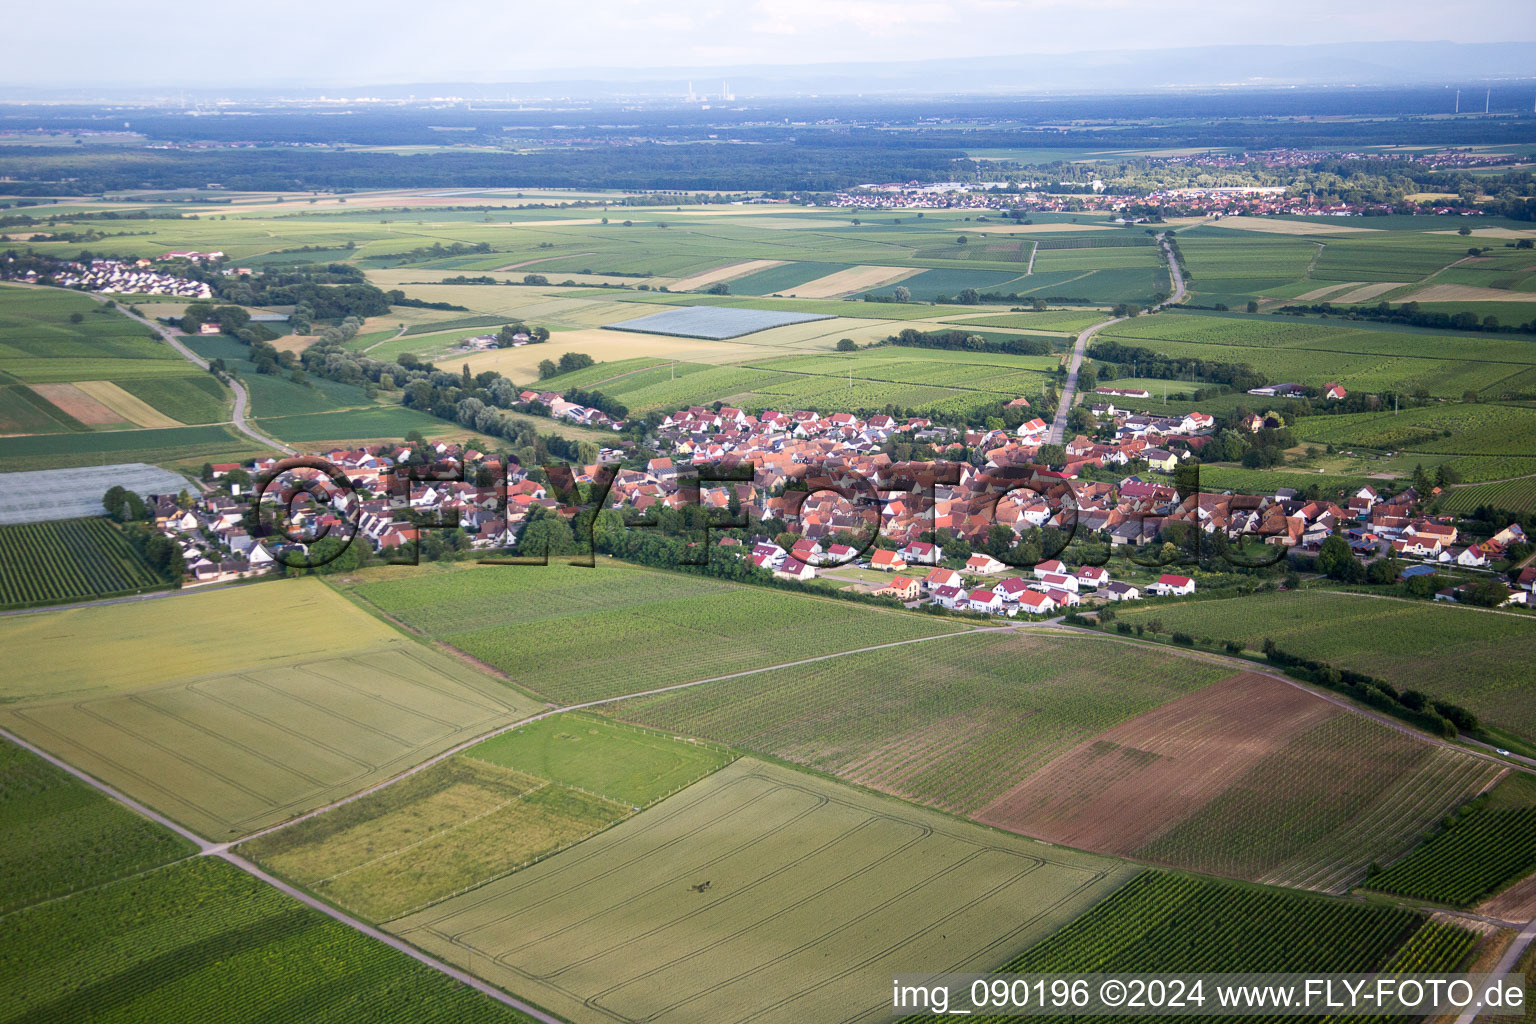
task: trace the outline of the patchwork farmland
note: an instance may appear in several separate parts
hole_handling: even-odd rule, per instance
[[[548,857],[678,791],[732,759],[723,748],[673,738],[574,712],[535,721],[483,742],[408,779],[323,815],[241,845],[241,852],[348,909],[377,921],[407,914]]]
[[[751,1015],[773,1020],[881,1020],[887,1015],[891,971],[983,969],[1015,955],[1099,900],[1132,872],[1119,863],[994,832],[745,757],[663,803],[588,840],[581,847],[391,924],[390,929],[430,952],[462,964],[475,963],[488,978],[562,1013],[580,1016],[588,1005],[622,1020],[738,1020]]]
[[[963,631],[967,626],[913,614],[872,609],[831,599],[809,598],[713,580],[645,570],[605,561],[591,571],[559,565],[460,569],[359,585],[352,590],[358,599],[423,634],[445,642],[502,671],[534,693],[569,705],[861,647]],[[585,638],[579,647],[569,643],[572,636]]]
[[[1523,667],[1536,650],[1536,622],[1447,604],[1377,599],[1361,595],[1322,591],[1251,595],[1239,601],[1193,602],[1127,610],[1122,620],[1143,625],[1155,618],[1167,629],[1240,642],[1256,652],[1268,637],[1287,652],[1378,676],[1403,687],[1421,689],[1432,697],[1467,706],[1485,723],[1528,739],[1536,736],[1536,701],[1532,700],[1531,679]]]
[[[1448,811],[1483,788],[1499,771],[1484,762],[1430,746],[1265,676],[1228,676],[1223,668],[1112,640],[980,634],[933,645],[919,662],[899,648],[619,703],[609,712],[621,719],[703,736],[769,754],[1015,832],[1073,846],[1221,874],[1340,892],[1361,879],[1372,860],[1403,854]]]
[[[229,839],[290,818],[388,777],[457,742],[529,714],[535,702],[468,667],[400,637],[315,580],[277,582],[158,601],[62,610],[0,620],[0,635],[16,669],[3,688],[0,725],[80,767],[206,836]],[[219,643],[165,645],[155,637],[179,632],[189,603],[196,608],[198,626]]]

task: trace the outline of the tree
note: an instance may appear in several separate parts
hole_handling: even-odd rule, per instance
[[[79,312],[72,312],[69,317],[70,322],[76,324],[83,322],[84,318],[83,314]]]
[[[981,300],[979,291],[974,288],[966,288],[961,291],[957,297],[958,301],[962,304],[972,305],[979,304]]]
[[[900,303],[906,303],[910,301],[911,297],[910,291],[906,286],[898,285],[892,290],[892,297],[895,302]]]
[[[531,273],[524,276],[523,281],[524,285],[532,285],[536,286],[549,284],[548,278],[545,275]]]
[[[724,296],[729,294],[730,290],[727,282],[721,281],[711,285],[706,290],[707,294]]]
[[[1064,446],[1057,444],[1044,444],[1039,447],[1036,456],[1037,460],[1048,465],[1056,466],[1064,464],[1066,460],[1066,454]]]
[[[1484,607],[1497,607],[1503,604],[1509,597],[1509,590],[1503,583],[1496,579],[1482,580],[1467,587],[1463,591],[1463,598],[1467,603]]]
[[[554,361],[545,358],[538,365],[538,373],[541,380],[556,376],[560,372],[558,367]]]
[[[1246,311],[1251,314],[1257,313],[1259,310],[1259,303],[1255,300],[1250,300],[1246,306]]]
[[[1342,536],[1334,535],[1326,539],[1321,546],[1317,560],[1318,569],[1332,579],[1343,580],[1355,575],[1364,578],[1364,569],[1355,557],[1348,543]]]
[[[857,350],[857,345],[851,338],[841,338],[836,345],[836,350],[842,352],[852,352]]]
[[[1470,226],[1463,225],[1458,230],[1457,234],[1464,237],[1466,236],[1470,236],[1472,232]]]

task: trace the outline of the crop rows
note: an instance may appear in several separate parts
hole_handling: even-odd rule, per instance
[[[1388,969],[1450,970],[1459,965],[1476,936],[1453,926],[1439,924],[1431,934],[1419,914],[1405,909],[1324,899],[1271,890],[1260,890],[1145,871],[1079,919],[998,969],[1010,973],[1177,973],[1181,972],[1368,973]],[[985,1018],[998,1024],[1010,1018]]]
[[[0,604],[9,606],[80,599],[163,585],[165,581],[151,568],[113,525],[101,518],[80,519],[0,526]]]
[[[761,751],[940,808],[963,813],[977,810],[1065,749],[1175,697],[1210,683],[1224,673],[1217,668],[1110,643],[978,634],[925,646],[920,655],[903,649],[876,651],[629,702],[613,710],[619,718]]]
[[[1014,972],[1321,972],[1369,972],[1381,969],[1421,922],[1419,914],[1405,909],[1339,901],[1147,871],[1138,876],[1089,913],[1008,964],[1003,970]]]
[[[1470,512],[1484,505],[1516,513],[1528,513],[1536,510],[1536,479],[1530,477],[1468,487],[1454,488],[1441,498],[1441,506],[1444,510],[1454,512]],[[1512,465],[1506,460],[1505,465],[1536,474],[1536,459],[1528,459]]]
[[[1460,907],[1472,904],[1509,882],[1536,870],[1536,808],[1515,809],[1481,809],[1441,833],[1406,858],[1368,880],[1368,888]]]

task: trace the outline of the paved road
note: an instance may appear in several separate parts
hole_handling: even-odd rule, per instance
[[[1078,335],[1068,367],[1068,374],[1054,418],[1047,436],[1047,442],[1054,444],[1064,444],[1067,418],[1076,396],[1079,372],[1088,343],[1095,334],[1109,326],[1127,319],[1119,316],[1088,327]],[[1175,290],[1167,299],[1152,308],[1153,311],[1183,300],[1187,292],[1182,272],[1172,254],[1168,236],[1164,233],[1159,240],[1167,261]]]
[[[1513,940],[1498,963],[1490,973],[1498,975],[1513,972],[1521,956],[1536,938],[1536,920],[1532,920]],[[1456,1018],[1455,1024],[1472,1024],[1483,1004],[1479,1001],[1476,1006]],[[1527,988],[1531,986],[1531,979],[1527,976]]]
[[[249,404],[249,394],[244,385],[233,376],[228,376],[227,381],[235,396],[231,423],[237,430],[264,446],[289,454],[296,454],[294,449],[255,430],[246,420],[246,414]],[[131,312],[120,305],[118,309],[130,318],[153,329],[177,352],[205,371],[209,368],[209,362],[196,354],[182,342],[179,335],[169,328]],[[100,301],[107,301],[104,297],[92,295]]]
[[[117,303],[117,310],[125,316],[153,330],[161,337],[179,354],[205,371],[209,369],[209,363],[183,344],[179,336],[169,328],[132,312],[126,306],[110,297],[91,292],[76,292],[102,303],[113,301]],[[294,449],[255,430],[246,420],[246,412],[249,406],[249,395],[243,384],[231,376],[227,380],[235,396],[232,418],[228,423],[253,440],[264,446],[289,454],[296,454]],[[47,287],[40,285],[25,285],[25,287]]]

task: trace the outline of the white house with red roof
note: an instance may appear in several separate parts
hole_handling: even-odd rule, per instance
[[[988,554],[975,553],[966,561],[965,571],[982,574],[993,574],[1007,570],[1007,565]]]
[[[1002,610],[1002,598],[994,590],[986,589],[975,589],[966,594],[970,610],[983,613],[994,614]]]
[[[870,560],[871,569],[894,572],[906,568],[906,562],[898,552],[884,549],[879,549],[874,552]]]
[[[1160,576],[1159,580],[1146,588],[1147,592],[1160,596],[1170,596],[1194,594],[1196,587],[1195,582],[1191,578],[1178,575],[1165,573]]]
[[[1104,568],[1095,566],[1082,566],[1076,571],[1075,576],[1079,590],[1086,588],[1097,588],[1110,583],[1110,576]]]
[[[1019,611],[1028,614],[1044,614],[1053,612],[1057,610],[1057,606],[1047,594],[1031,591],[1022,596],[1018,604]]]

